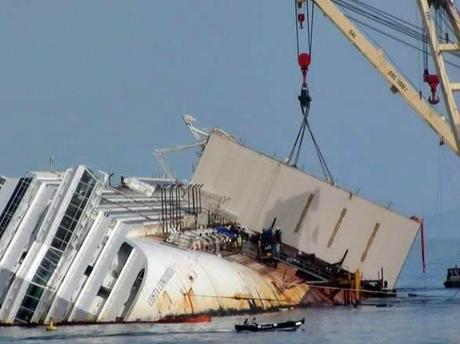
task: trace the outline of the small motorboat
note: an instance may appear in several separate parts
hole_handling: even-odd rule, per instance
[[[301,327],[305,322],[305,318],[295,321],[288,321],[276,323],[259,324],[255,322],[249,323],[246,322],[242,324],[235,324],[235,330],[238,332],[253,332],[276,331],[294,331]]]
[[[460,288],[460,269],[456,266],[454,268],[450,268],[449,267],[447,275],[446,280],[443,285],[447,288]]]

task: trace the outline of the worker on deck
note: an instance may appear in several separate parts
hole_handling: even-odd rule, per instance
[[[218,239],[216,238],[214,242],[215,246],[214,247],[214,252],[217,256],[220,252],[220,243]]]
[[[257,256],[259,259],[262,253],[261,246],[262,246],[261,243],[260,235],[259,233],[257,240]]]
[[[281,228],[279,227],[277,227],[275,231],[274,239],[275,243],[275,257],[279,258],[281,249],[281,240],[282,242],[281,235]]]
[[[237,241],[236,239],[237,244],[237,248],[238,248],[240,254],[242,254],[242,249],[243,245],[242,238],[241,234],[238,234],[237,237]]]

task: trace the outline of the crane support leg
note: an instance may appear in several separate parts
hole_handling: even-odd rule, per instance
[[[444,55],[447,51],[450,53],[456,53],[460,52],[460,48],[459,44],[450,44],[446,50],[442,49],[447,45],[442,46],[439,41],[439,37],[428,0],[418,0],[418,5],[420,10],[423,23],[426,29],[434,62],[438,75],[448,115],[455,140],[457,151],[460,149],[460,116],[454,94],[455,91],[460,91],[455,85],[450,82],[445,63]],[[455,21],[459,18],[457,12],[451,9],[452,4],[448,5],[451,10],[448,11],[450,20],[452,24],[457,40],[460,38],[460,27],[458,22]],[[443,10],[441,7],[438,11]]]

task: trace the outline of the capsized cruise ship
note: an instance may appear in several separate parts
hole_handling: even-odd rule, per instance
[[[0,177],[0,324],[121,322],[154,321],[174,316],[200,314],[229,314],[237,312],[254,312],[319,302],[334,303],[345,296],[347,288],[329,293],[319,292],[310,281],[327,284],[334,274],[362,272],[362,281],[385,281],[385,288],[393,288],[419,228],[419,223],[242,145],[222,130],[215,129],[206,138],[198,165],[190,183],[182,183],[169,179],[123,177],[119,186],[112,186],[107,173],[94,171],[83,165],[60,171],[29,172],[21,178]],[[277,243],[277,254],[268,260],[262,259],[260,239],[275,222],[281,239]],[[237,244],[235,239],[245,238],[243,244]]]

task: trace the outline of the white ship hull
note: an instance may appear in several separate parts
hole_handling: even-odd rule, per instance
[[[23,178],[0,178],[0,324],[20,324],[56,322],[92,322],[155,321],[169,316],[207,313],[222,314],[246,311],[260,311],[306,303],[311,290],[287,265],[276,271],[239,255],[226,259],[214,254],[191,250],[203,244],[200,232],[183,232],[184,226],[203,228],[209,220],[206,211],[222,214],[258,233],[275,217],[283,228],[285,243],[294,249],[316,254],[326,262],[333,263],[349,250],[345,265],[348,271],[362,270],[365,278],[373,278],[384,267],[390,288],[394,285],[418,229],[414,222],[351,194],[236,144],[226,136],[214,131],[209,140],[190,186],[169,185],[165,181],[145,178],[125,178],[121,186],[116,188],[108,186],[108,174],[95,174],[83,165],[61,172],[33,172]],[[172,232],[178,241],[176,248],[164,243],[162,238]],[[309,204],[307,194],[316,194],[314,205]]]

